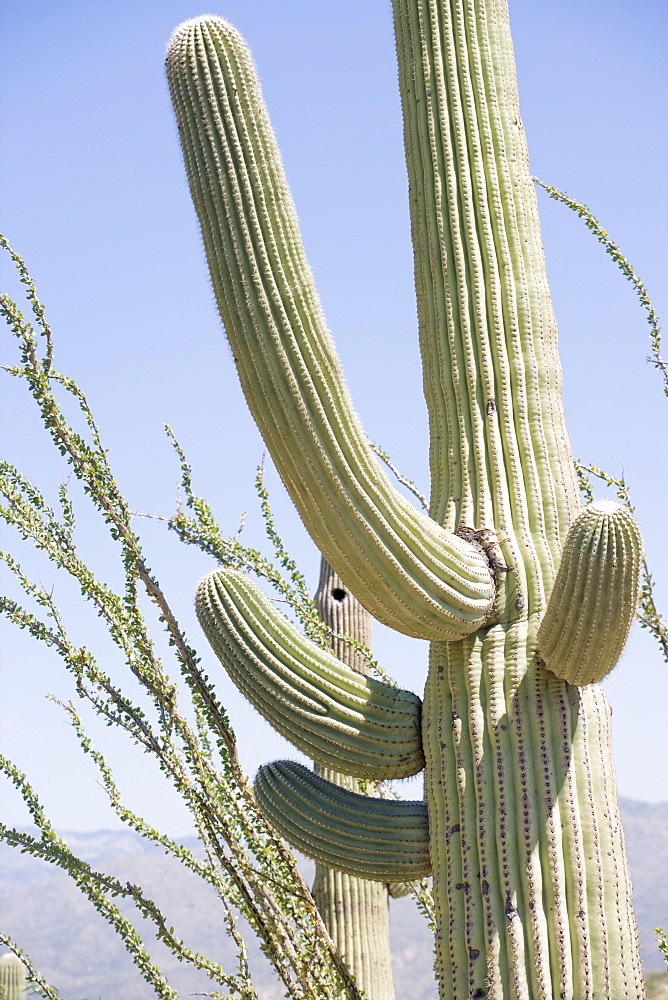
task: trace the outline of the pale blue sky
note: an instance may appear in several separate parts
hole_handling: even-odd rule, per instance
[[[245,407],[215,311],[181,161],[162,67],[166,41],[175,25],[203,9],[186,0],[6,1],[2,10],[2,229],[29,261],[55,332],[58,367],[77,379],[89,394],[123,489],[136,510],[166,515],[172,511],[178,472],[161,428],[171,423],[193,462],[197,488],[212,501],[224,530],[234,532],[242,510],[248,510],[247,542],[256,545],[262,537],[251,481],[264,450]],[[425,416],[421,392],[401,132],[389,4],[384,0],[233,0],[208,8],[237,24],[252,46],[300,215],[306,247],[358,409],[370,436],[390,452],[400,469],[427,489]],[[666,314],[666,95],[665,44],[668,10],[662,1],[567,0],[559,5],[510,0],[523,112],[534,173],[590,205],[645,279],[660,314]],[[577,218],[540,195],[544,238],[561,337],[566,407],[575,454],[617,473],[622,466],[631,485],[662,605],[668,610],[666,515],[668,403],[648,363],[647,326],[631,290]],[[113,823],[88,762],[83,762],[57,708],[43,699],[47,691],[69,698],[72,690],[58,660],[9,632],[0,671],[1,747],[32,775],[57,826],[92,830]],[[614,711],[615,749],[622,795],[648,800],[668,799],[668,670],[648,636],[637,633],[607,686]],[[150,560],[194,641],[218,671],[194,624],[191,595],[209,561],[182,549],[156,522],[143,523]],[[96,740],[109,751],[131,803],[168,831],[187,832],[187,818],[146,766],[112,731],[92,729]],[[8,457],[53,491],[62,465],[43,443],[38,423],[19,393],[3,384],[3,448]],[[273,756],[297,756],[238,697],[220,670],[220,690],[238,729],[248,771]],[[376,648],[384,665],[404,685],[422,691],[425,646],[377,629]],[[278,522],[315,588],[318,558],[271,475]],[[81,608],[68,587],[42,566],[41,580],[52,583],[78,641],[98,641],[89,609]],[[118,580],[109,547],[86,516],[81,529],[95,568]],[[1,789],[0,811],[11,823],[25,820],[13,792]],[[3,261],[3,287],[16,287]],[[13,358],[7,337],[1,357]]]

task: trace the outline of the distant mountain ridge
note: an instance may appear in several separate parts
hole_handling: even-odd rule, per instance
[[[150,992],[124,950],[123,945],[63,872],[0,844],[0,927],[24,947],[39,969],[67,1000],[89,996],[95,1000],[146,1000]],[[155,900],[187,944],[229,967],[234,955],[224,934],[214,895],[186,870],[132,830],[121,830],[62,834],[78,856],[120,878],[143,886],[147,894]],[[625,829],[645,971],[661,970],[662,961],[652,929],[661,924],[668,929],[668,803],[648,804],[622,798],[620,805]],[[424,920],[409,898],[392,901],[392,945],[397,995],[417,1000],[436,1000],[432,968],[431,939]],[[210,981],[156,948],[155,959],[179,995],[212,989]],[[258,990],[264,1000],[279,1000],[284,992],[256,947],[252,955]],[[129,915],[134,908],[122,901],[120,908]],[[196,849],[195,838],[184,843]]]

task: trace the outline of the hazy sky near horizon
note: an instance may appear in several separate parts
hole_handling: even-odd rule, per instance
[[[244,537],[250,546],[263,542],[252,479],[264,449],[245,406],[215,310],[162,70],[165,44],[174,26],[203,9],[189,0],[5,1],[2,10],[1,227],[28,262],[55,332],[57,365],[87,391],[122,488],[134,510],[165,516],[173,512],[179,472],[161,426],[171,424],[193,464],[196,490],[211,501],[223,529],[231,535],[248,510]],[[428,491],[426,418],[421,388],[401,128],[388,0],[229,0],[208,8],[236,23],[252,47],[300,216],[307,253],[356,405],[371,439],[382,445],[405,475]],[[589,205],[646,281],[660,315],[668,313],[666,227],[668,212],[665,42],[668,8],[659,1],[567,0],[557,5],[510,0],[522,109],[534,173]],[[648,327],[633,292],[579,220],[541,193],[539,199],[550,278],[560,332],[567,418],[576,456],[625,476],[632,489],[660,604],[668,613],[667,466],[668,402],[649,363]],[[115,824],[89,760],[82,758],[60,708],[44,697],[73,698],[73,687],[58,658],[5,626],[0,674],[0,750],[30,774],[59,829],[94,829]],[[625,655],[606,685],[613,710],[614,744],[621,795],[649,801],[668,800],[668,670],[650,637],[636,628]],[[159,520],[137,520],[153,567],[219,687],[239,734],[242,757],[251,774],[264,760],[297,755],[236,694],[200,637],[192,609],[195,584],[211,565],[203,555],[184,549]],[[24,389],[2,377],[2,453],[52,495],[66,471],[48,444]],[[173,834],[189,832],[188,816],[137,750],[91,719],[91,735],[108,752],[130,805]],[[55,594],[73,635],[115,666],[91,611],[49,567],[26,554],[26,563]],[[422,691],[426,646],[377,628],[375,647],[381,662],[403,685]],[[272,471],[267,474],[279,527],[315,590],[318,559]],[[112,584],[121,578],[113,548],[82,506],[80,549]],[[27,816],[12,788],[0,786],[0,819],[25,824]],[[2,287],[19,296],[12,268],[3,260]],[[1,363],[14,363],[14,345],[4,337]]]

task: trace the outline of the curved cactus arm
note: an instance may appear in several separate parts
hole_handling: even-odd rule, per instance
[[[207,638],[234,683],[271,725],[294,745],[322,765],[357,776],[375,779],[408,777],[424,767],[420,723],[421,701],[417,695],[362,675],[304,637],[245,574],[233,569],[218,569],[199,583],[196,599],[197,614]]]
[[[255,792],[259,808],[287,841],[308,856],[332,868],[367,879],[386,882],[420,879],[431,872],[427,809],[425,803],[373,798],[348,791],[323,779],[302,765],[287,761],[280,761],[261,767],[255,781]]]
[[[381,621],[406,634],[429,639],[457,640],[480,628],[490,613],[495,590],[483,552],[415,509],[390,483],[377,461],[352,406],[306,263],[295,212],[249,51],[238,32],[220,18],[205,16],[184,22],[173,34],[168,50],[167,69],[193,200],[199,217],[214,290],[246,398],[283,481],[316,545],[364,606]]]
[[[567,536],[553,591],[537,635],[538,656],[556,676],[572,684],[581,686],[602,680],[615,666],[625,644],[638,605],[640,565],[642,558],[642,542],[637,524],[629,507],[609,501],[602,501],[588,505],[574,522]]]

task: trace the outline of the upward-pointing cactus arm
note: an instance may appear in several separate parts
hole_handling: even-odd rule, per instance
[[[424,638],[451,640],[470,634],[486,622],[495,593],[487,562],[481,551],[416,510],[389,482],[372,452],[352,406],[321,312],[301,243],[295,213],[250,56],[240,35],[221,19],[207,16],[183,23],[172,36],[166,66],[193,197],[199,218],[216,297],[250,408],[286,486],[317,546],[364,606],[380,620],[402,632]]]
[[[425,393],[431,428],[432,517],[448,526],[463,524],[505,532],[511,541],[505,559],[516,571],[507,581],[520,590],[531,610],[541,607],[549,590],[565,534],[580,505],[561,403],[561,372],[532,181],[517,100],[512,50],[504,2],[457,4],[396,0],[394,7],[404,125]]]

